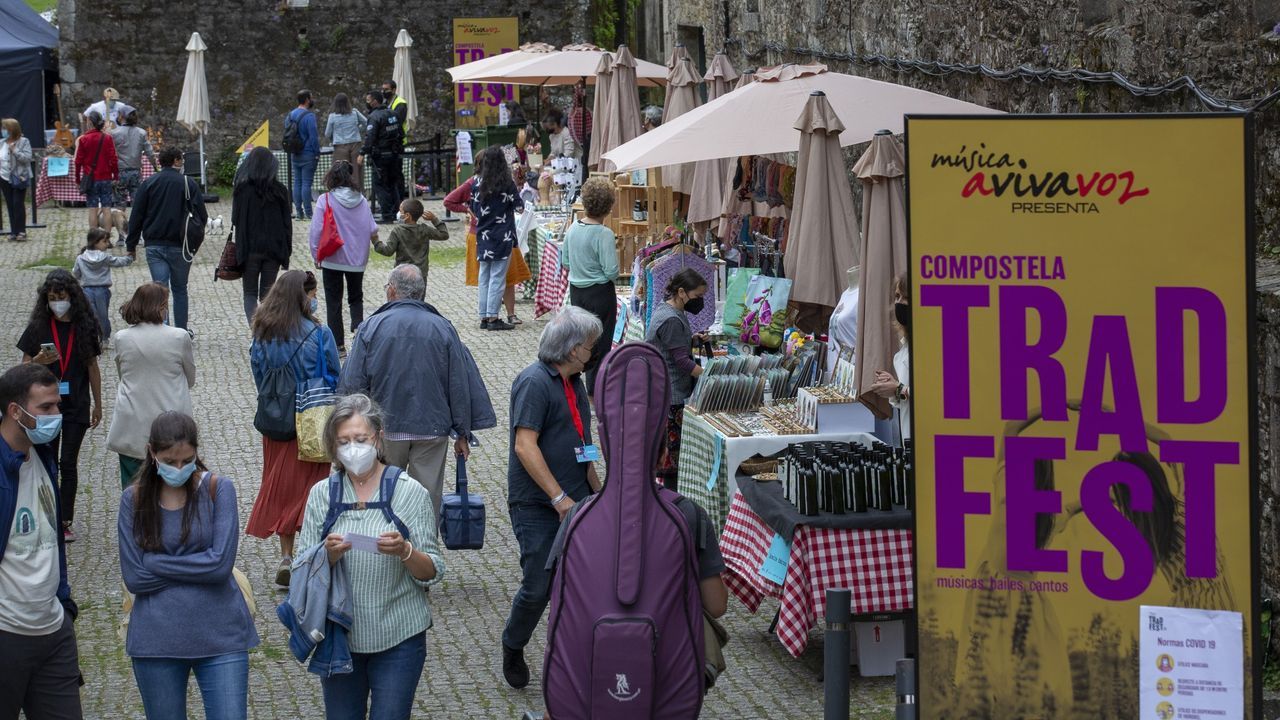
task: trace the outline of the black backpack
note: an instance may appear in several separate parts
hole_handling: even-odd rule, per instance
[[[319,328],[317,324],[295,350],[288,361],[279,367],[270,368],[266,371],[262,385],[259,389],[257,410],[254,419],[254,427],[264,436],[277,441],[288,441],[296,438],[295,414],[298,383],[296,374],[292,366],[292,361]]]
[[[387,465],[385,469],[379,487],[377,501],[362,503],[343,503],[341,499],[343,490],[342,479],[344,473],[335,472],[330,475],[328,482],[329,505],[320,535],[322,540],[329,535],[339,516],[348,510],[357,509],[380,509],[387,520],[394,525],[407,542],[410,538],[410,530],[392,509],[391,504],[399,477],[403,471],[400,467]]]
[[[300,134],[299,124],[300,124],[301,115],[296,110],[287,115],[282,143],[282,147],[288,154],[298,154],[302,152],[305,146]]]

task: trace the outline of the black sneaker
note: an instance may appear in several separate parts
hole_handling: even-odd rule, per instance
[[[530,678],[527,664],[522,650],[511,649],[503,645],[503,673],[506,681],[513,689],[521,689],[527,686]]]
[[[516,326],[503,320],[500,318],[496,318],[491,320],[487,330],[513,330]]]
[[[491,326],[492,320],[488,319],[482,319],[479,326],[481,330],[490,330]]]

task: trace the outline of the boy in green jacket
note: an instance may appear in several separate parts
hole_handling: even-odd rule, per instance
[[[392,231],[387,241],[375,238],[373,242],[374,249],[379,253],[386,256],[395,255],[396,265],[408,263],[419,267],[425,281],[428,275],[429,263],[429,241],[447,240],[449,236],[447,226],[432,213],[424,210],[422,202],[411,198],[403,201],[400,206],[400,218],[403,224],[397,225]],[[427,222],[418,223],[421,218]]]

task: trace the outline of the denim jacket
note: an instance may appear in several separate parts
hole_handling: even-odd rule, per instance
[[[352,626],[354,609],[349,579],[344,564],[340,562],[331,566],[323,543],[319,543],[303,553],[294,565],[287,600],[276,608],[278,617],[290,633],[289,647],[299,662],[304,662],[310,654],[309,672],[325,677],[354,672],[347,636]]]

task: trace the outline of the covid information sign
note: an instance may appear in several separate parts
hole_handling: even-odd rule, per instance
[[[1243,657],[1234,668],[1219,658],[1214,671],[1241,679],[1245,689],[1229,717],[1257,717],[1257,530],[1251,204],[1252,131],[1244,115],[1162,116],[907,118],[912,321],[909,340],[917,483],[916,534],[921,718],[1153,718],[1141,682],[1160,679],[1141,670],[1150,651],[1140,643],[1145,606],[1240,613]],[[1176,686],[1166,705],[1179,708]]]

